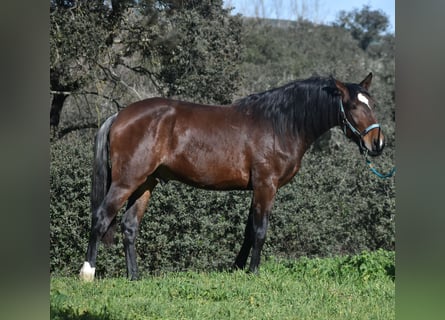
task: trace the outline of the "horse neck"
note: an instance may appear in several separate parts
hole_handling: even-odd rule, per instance
[[[330,105],[326,105],[317,107],[312,111],[318,115],[315,117],[307,117],[307,121],[302,124],[303,129],[302,131],[305,138],[306,143],[308,147],[327,131],[336,126],[340,125],[339,114],[339,108],[334,102]]]

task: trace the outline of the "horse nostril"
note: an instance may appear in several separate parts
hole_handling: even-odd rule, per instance
[[[373,139],[373,142],[374,150],[378,152],[382,151],[384,147],[384,143],[383,139]]]

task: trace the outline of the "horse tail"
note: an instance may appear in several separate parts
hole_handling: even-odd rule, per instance
[[[92,220],[97,221],[98,210],[102,203],[109,189],[111,182],[111,169],[109,161],[109,134],[110,128],[114,121],[117,115],[117,113],[108,118],[101,126],[95,136],[94,150],[93,169],[92,180],[91,199]],[[116,227],[116,218],[114,218],[102,239],[103,242],[108,245],[113,242],[114,234]]]

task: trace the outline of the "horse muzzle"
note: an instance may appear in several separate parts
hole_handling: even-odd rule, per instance
[[[362,133],[359,146],[362,152],[367,154],[371,156],[379,156],[382,152],[384,148],[385,144],[384,136],[381,132],[380,125],[376,124],[369,127]]]

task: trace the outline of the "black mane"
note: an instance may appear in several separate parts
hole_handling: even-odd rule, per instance
[[[235,101],[234,105],[239,111],[250,114],[256,119],[270,121],[276,135],[282,138],[290,134],[295,136],[302,132],[309,138],[316,138],[323,133],[338,123],[338,105],[339,97],[333,78],[312,77],[305,80],[297,80],[280,87],[259,93],[252,94],[246,97]]]

